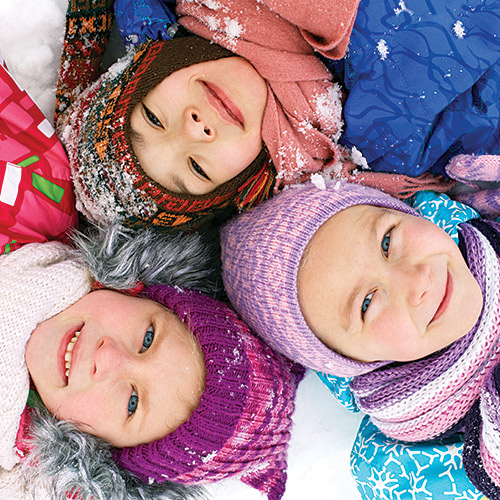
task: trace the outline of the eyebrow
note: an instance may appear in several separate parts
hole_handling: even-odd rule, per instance
[[[130,128],[129,129],[131,138],[141,144],[144,144],[144,138],[142,134],[130,126]]]
[[[187,195],[193,194],[189,191],[184,182],[177,174],[173,174],[172,180],[175,185],[179,190],[181,195],[182,194]]]
[[[351,321],[353,314],[354,303],[361,292],[362,287],[358,283],[351,291],[341,308],[341,314],[340,318],[342,326],[346,332],[350,332],[352,325]],[[368,216],[364,215],[361,219],[361,228],[363,229],[367,227],[369,228],[368,238],[365,240],[371,245],[377,238],[381,221],[385,218],[382,216],[386,213],[385,209],[382,213],[378,210],[371,212]]]
[[[150,404],[148,391],[147,389],[142,391],[139,399],[139,403],[141,406],[141,417],[140,421],[138,425],[138,432],[142,432],[142,431],[146,426],[147,422],[147,418],[149,414],[150,410]]]

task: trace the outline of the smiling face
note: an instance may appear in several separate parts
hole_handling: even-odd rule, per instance
[[[298,276],[298,298],[304,317],[312,331],[328,347],[345,356],[358,361],[410,361],[424,357],[450,344],[470,331],[479,317],[482,307],[482,294],[478,284],[470,272],[456,244],[443,230],[427,220],[392,210],[366,205],[361,205],[348,208],[336,214],[323,224],[310,241],[301,261]]]
[[[170,191],[179,193],[197,195],[207,194],[223,183],[235,177],[251,164],[262,149],[261,127],[267,96],[267,84],[249,62],[239,57],[229,57],[197,64],[175,71],[154,88],[134,109],[131,116],[131,140],[133,149],[144,171],[153,179]]]
[[[173,431],[186,420],[198,404],[204,388],[205,371],[202,351],[185,324],[166,308],[148,299],[131,297],[114,291],[100,290],[89,294],[64,311],[40,324],[33,333],[27,346],[26,359],[29,371],[36,388],[49,411],[58,418],[74,421],[80,429],[101,438],[117,447],[133,446],[154,441]]]

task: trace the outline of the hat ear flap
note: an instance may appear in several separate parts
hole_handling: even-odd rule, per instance
[[[285,491],[287,477],[286,466],[287,468],[286,456],[282,463],[276,463],[253,473],[246,474],[240,479],[243,483],[256,489],[267,496],[268,500],[277,500],[281,499]]]

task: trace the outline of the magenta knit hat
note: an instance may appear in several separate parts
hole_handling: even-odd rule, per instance
[[[338,354],[323,344],[310,329],[304,318],[298,301],[297,276],[301,259],[307,245],[320,226],[339,211],[354,205],[366,204],[384,207],[415,215],[415,211],[402,202],[380,191],[360,185],[344,182],[330,182],[321,190],[311,183],[294,186],[246,213],[234,218],[221,229],[223,280],[227,294],[233,306],[247,324],[270,345],[279,352],[309,368],[340,376],[350,377],[370,371],[388,362],[365,363],[352,360]]]
[[[185,322],[198,340],[204,355],[206,369],[205,390],[197,407],[186,422],[162,439],[134,447],[114,450],[114,458],[118,465],[130,471],[146,482],[167,480],[187,484],[199,484],[212,482],[235,476],[247,484],[267,494],[269,500],[279,500],[285,491],[288,445],[292,423],[296,388],[304,373],[303,368],[271,350],[264,342],[250,332],[248,328],[229,307],[199,293],[160,285],[144,289],[145,296],[163,304]]]

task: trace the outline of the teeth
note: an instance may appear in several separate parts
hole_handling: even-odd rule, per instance
[[[66,370],[65,372],[66,378],[69,374],[69,370],[71,365],[72,357],[72,352],[74,348],[76,342],[80,334],[80,331],[77,331],[68,344],[66,352],[64,357],[65,361],[65,366]]]

